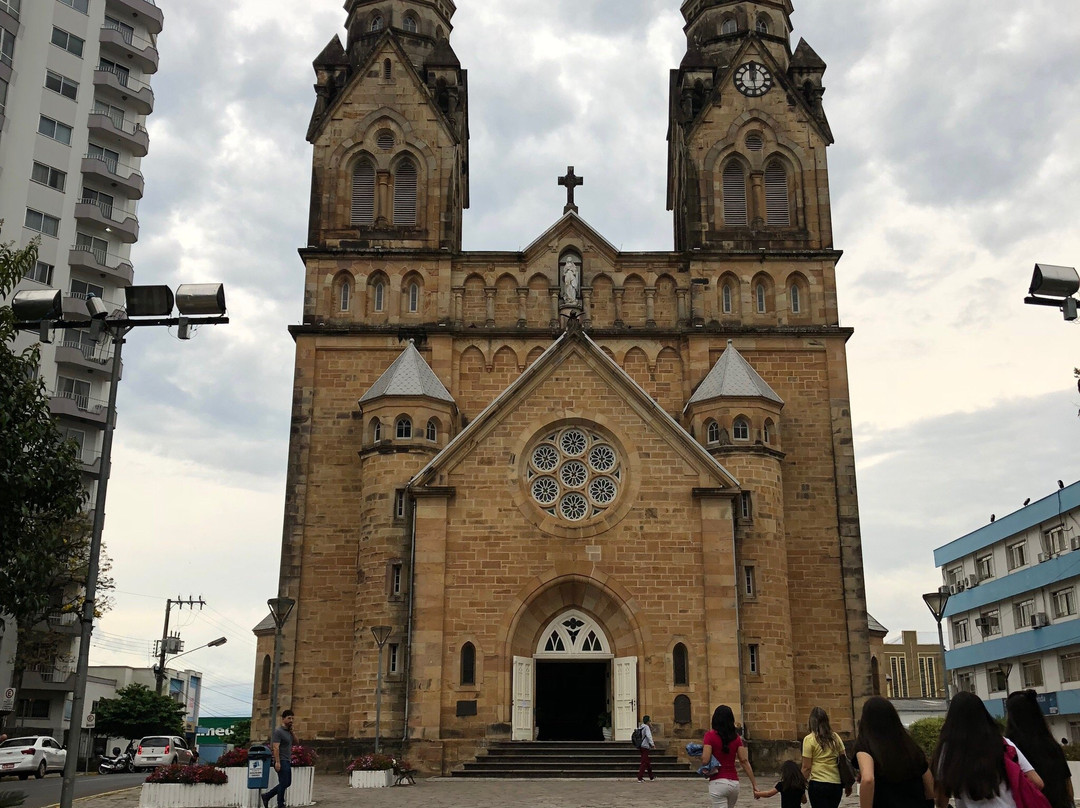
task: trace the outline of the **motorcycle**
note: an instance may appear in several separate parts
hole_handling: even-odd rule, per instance
[[[98,767],[98,772],[103,775],[112,773],[131,772],[135,771],[133,757],[130,751],[122,753],[119,747],[114,747],[112,756],[103,756]]]

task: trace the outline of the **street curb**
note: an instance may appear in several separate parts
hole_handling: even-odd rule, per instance
[[[127,791],[133,790],[141,788],[141,783],[139,785],[130,787],[77,798],[73,799],[73,803],[81,802],[88,800],[101,798],[123,793]],[[59,803],[54,803],[49,805],[43,806],[43,808],[59,808]]]

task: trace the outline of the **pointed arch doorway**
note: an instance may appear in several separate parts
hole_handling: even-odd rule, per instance
[[[552,618],[540,633],[534,653],[531,657],[514,656],[512,735],[513,740],[540,740],[563,741],[601,740],[603,736],[599,719],[602,714],[611,713],[613,740],[629,740],[637,720],[637,657],[616,658],[612,651],[613,647],[603,627],[592,617],[572,607]]]

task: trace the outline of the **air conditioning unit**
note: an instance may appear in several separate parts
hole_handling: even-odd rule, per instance
[[[947,588],[950,595],[954,595],[958,593],[959,589],[958,590],[958,585],[954,584],[950,584]]]
[[[960,579],[954,586],[955,591],[953,594],[959,593],[964,591],[967,587],[964,579]]]
[[[1038,553],[1038,561],[1041,563],[1047,561],[1051,558],[1051,555],[1046,553]]]
[[[1044,612],[1037,612],[1031,616],[1031,627],[1036,629],[1048,626],[1049,622],[1048,615]]]
[[[1075,537],[1071,539],[1071,550],[1080,550],[1080,537]]]
[[[969,588],[978,586],[980,580],[974,575],[969,575],[967,579],[967,585]]]

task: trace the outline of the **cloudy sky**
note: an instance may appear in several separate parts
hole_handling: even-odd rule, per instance
[[[1022,305],[1034,262],[1080,264],[1080,74],[1080,21],[1069,0],[795,0],[794,27],[828,63],[825,104],[837,142],[829,152],[836,245],[846,252],[838,271],[841,322],[855,328],[849,355],[869,608],[889,629],[934,627],[918,594],[938,585],[932,549],[1080,476],[1080,403],[1071,369],[1080,364],[1080,331],[1053,310]],[[135,262],[139,283],[225,282],[232,321],[183,343],[152,328],[134,335],[127,346],[105,535],[117,582],[116,605],[96,633],[91,663],[145,664],[154,636],[160,636],[166,597],[204,596],[207,609],[173,614],[189,649],[225,634],[229,644],[184,658],[205,673],[204,714],[239,715],[249,710],[255,644],[249,629],[266,614],[265,599],[276,594],[294,347],[286,329],[301,317],[303,267],[295,251],[305,243],[311,152],[304,136],[313,102],[311,61],[345,21],[341,0],[158,0],[165,10],[147,176]],[[560,215],[565,196],[555,181],[570,163],[587,179],[577,196],[583,216],[618,247],[629,250],[670,250],[672,217],[665,211],[667,81],[686,49],[677,0],[460,0],[452,41],[470,80],[472,205],[465,218],[465,249],[515,249],[527,245]]]

